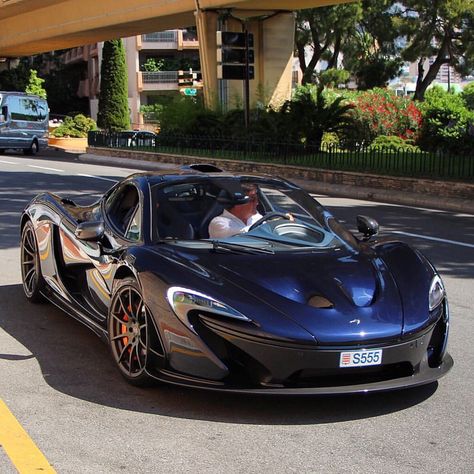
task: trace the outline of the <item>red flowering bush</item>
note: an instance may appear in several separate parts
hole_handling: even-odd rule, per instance
[[[376,89],[358,93],[354,100],[354,108],[352,112],[355,124],[355,129],[351,132],[352,138],[357,140],[371,143],[377,136],[396,136],[414,143],[418,139],[422,123],[422,113],[414,102],[408,98],[399,97],[393,92],[387,89]]]

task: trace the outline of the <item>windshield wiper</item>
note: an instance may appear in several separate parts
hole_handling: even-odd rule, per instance
[[[213,240],[212,243],[213,247],[212,248],[213,251],[224,250],[232,251],[236,252],[254,254],[274,254],[273,250],[244,245],[235,243],[222,242],[217,240]]]

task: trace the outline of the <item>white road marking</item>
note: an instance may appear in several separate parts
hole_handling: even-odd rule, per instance
[[[78,173],[77,176],[93,178],[97,179],[102,180],[113,182],[117,182],[117,180],[103,177],[99,176],[97,176],[86,174]]]
[[[50,171],[61,172],[65,172],[64,170],[53,168],[40,166],[34,165],[27,165],[28,167],[45,170]]]
[[[435,241],[445,243],[461,246],[470,248],[474,248],[474,244],[471,244],[463,242],[456,241],[428,236],[416,234],[400,231],[390,231],[390,233],[393,233],[407,236],[412,237]]]
[[[6,160],[0,160],[0,163],[11,164],[16,164],[15,162],[11,162]]]

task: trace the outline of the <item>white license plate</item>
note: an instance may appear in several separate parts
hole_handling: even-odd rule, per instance
[[[365,350],[359,351],[341,352],[340,357],[340,367],[358,367],[380,365],[382,361],[382,349],[375,350]]]

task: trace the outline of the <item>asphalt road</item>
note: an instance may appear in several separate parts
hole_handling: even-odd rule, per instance
[[[143,390],[127,385],[113,366],[107,347],[85,328],[51,305],[30,305],[23,296],[19,268],[18,221],[21,210],[36,193],[47,190],[76,197],[86,192],[86,200],[98,196],[129,170],[77,163],[72,155],[49,152],[36,159],[8,153],[0,157],[0,397],[56,471],[60,473],[251,472],[308,472],[461,473],[474,471],[474,396],[473,370],[474,360],[474,216],[327,197],[319,197],[334,213],[352,227],[357,214],[370,215],[379,221],[383,234],[396,231],[400,238],[423,250],[439,269],[447,287],[451,308],[451,335],[449,349],[455,360],[455,369],[438,383],[420,388],[390,393],[332,397],[261,397],[211,393],[168,386]],[[5,452],[0,448],[0,473],[16,472]],[[0,410],[0,436],[4,421]]]

